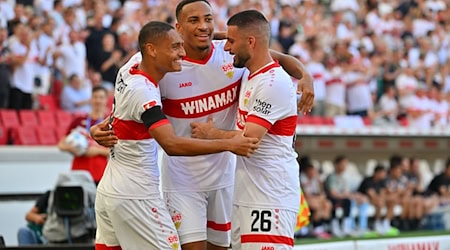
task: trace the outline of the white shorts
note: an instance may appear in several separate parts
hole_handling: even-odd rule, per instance
[[[97,226],[95,250],[117,250],[122,249],[131,250],[154,249],[175,250],[180,248],[178,236],[174,225],[169,215],[162,199],[128,200],[107,197],[98,193],[97,192],[95,205]]]
[[[204,192],[164,192],[164,199],[168,208],[173,221],[177,229],[181,244],[185,244],[200,241],[207,241],[216,246],[225,247],[229,247],[231,241],[230,236],[233,186],[217,190]]]
[[[265,209],[248,207],[233,205],[232,226],[232,250],[258,250],[265,249],[278,250],[293,249],[294,243],[294,230],[296,223],[297,213],[290,210],[282,209]]]

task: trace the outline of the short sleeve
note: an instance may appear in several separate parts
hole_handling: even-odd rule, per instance
[[[251,122],[259,124],[268,129],[276,122],[286,117],[292,112],[291,108],[296,106],[296,100],[295,91],[291,90],[295,87],[293,82],[276,82],[268,77],[264,77],[256,86],[253,97],[250,100],[252,101],[248,115],[247,122]]]
[[[142,122],[142,114],[146,111],[156,106],[162,106],[161,101],[159,89],[155,86],[151,82],[144,78],[141,79],[146,83],[139,87],[135,89],[134,93],[130,97],[130,105],[129,109],[131,113],[133,120],[137,121]]]

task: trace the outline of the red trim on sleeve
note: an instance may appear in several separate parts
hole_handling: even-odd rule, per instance
[[[223,224],[217,223],[213,221],[207,221],[207,227],[217,231],[224,231],[222,232],[230,231],[231,229],[231,222],[225,223]]]
[[[119,246],[108,246],[104,244],[102,244],[96,243],[95,246],[95,250],[121,250],[123,249]]]
[[[135,74],[141,75],[145,77],[151,82],[156,86],[154,87],[158,87],[158,83],[148,74],[145,72],[138,69],[139,64],[137,63],[130,68],[129,73],[133,75],[137,75]]]
[[[214,49],[215,49],[213,44],[211,42],[211,49],[209,54],[205,59],[201,60],[192,59],[186,56],[182,58],[184,59],[182,60],[188,61],[194,63],[201,64],[203,65],[207,63],[212,56]]]
[[[326,82],[325,84],[327,85],[338,84],[342,84],[342,80],[338,78],[335,78],[327,81]]]
[[[255,115],[249,115],[246,120],[246,123],[251,122],[262,126],[268,130],[270,130],[272,126],[272,124],[268,121],[262,118]]]
[[[294,239],[289,237],[277,235],[254,234],[248,234],[246,235],[241,235],[241,243],[245,244],[246,243],[265,243],[282,244],[290,246],[294,246]]]
[[[146,127],[143,123],[139,123],[135,121],[129,120],[123,120],[116,118],[115,117],[112,126],[113,124],[113,129],[116,135],[119,139],[126,140],[139,140],[150,139],[152,138],[150,134],[148,132]]]
[[[151,125],[148,130],[149,131],[153,129],[155,129],[161,126],[166,124],[170,124],[170,121],[167,119],[162,119],[164,120],[160,120]]]
[[[278,67],[280,67],[280,66],[277,60],[274,60],[273,62],[267,65],[260,69],[248,76],[248,80],[249,80],[260,74],[264,73],[270,70],[271,69]]]

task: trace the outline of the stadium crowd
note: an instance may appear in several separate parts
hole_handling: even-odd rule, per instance
[[[365,1],[349,0],[268,0],[262,1],[240,0],[212,0],[216,30],[226,30],[225,22],[230,15],[245,9],[257,9],[265,13],[271,23],[273,41],[272,48],[298,57],[307,67],[315,79],[315,106],[312,115],[333,117],[343,115],[355,115],[366,117],[375,125],[407,125],[420,128],[445,127],[449,124],[450,72],[448,64],[450,49],[450,18],[449,1],[439,0],[369,0]],[[9,1],[1,0],[0,5],[0,44],[1,48],[0,71],[0,108],[26,109],[39,108],[39,95],[54,95],[60,107],[71,112],[89,112],[88,101],[92,86],[102,85],[111,90],[114,86],[115,74],[120,66],[137,50],[137,31],[147,20],[159,20],[175,24],[174,11],[175,1],[150,0],[108,1],[78,0],[35,1],[25,0]]]
[[[450,99],[450,0],[270,0],[211,0],[215,16],[216,30],[225,30],[228,17],[243,9],[257,9],[265,13],[272,25],[272,48],[297,57],[303,62],[314,77],[315,105],[311,115],[331,117],[346,115],[355,115],[369,118],[373,125],[409,126],[418,128],[447,127],[450,121],[449,105]],[[149,20],[159,20],[174,24],[176,0],[109,0],[18,0],[14,1],[0,0],[0,109],[47,109],[46,100],[55,100],[58,108],[74,113],[91,113],[92,88],[102,86],[107,89],[111,100],[117,71],[138,49],[137,36],[140,28]],[[396,228],[404,231],[421,227],[421,219],[438,205],[449,202],[450,162],[428,187],[420,187],[414,159],[406,160],[402,157],[393,157],[388,166],[375,167],[373,176],[349,187],[340,177],[346,166],[346,157],[337,157],[334,163],[336,172],[325,178],[319,178],[317,171],[308,160],[302,164],[301,183],[312,210],[312,235],[328,239],[328,227],[334,236],[352,235],[355,228],[369,231],[368,215],[363,215],[369,202],[375,207],[373,228],[377,233],[385,234]],[[358,207],[358,226],[355,226],[350,214],[354,207]],[[394,217],[393,205],[402,205],[398,221]],[[342,209],[341,224],[334,211],[338,208]],[[436,187],[440,182],[448,189],[443,191]],[[318,207],[327,208],[317,212]],[[406,198],[413,194],[413,199]]]
[[[300,170],[300,180],[303,192],[311,210],[311,227],[305,228],[297,233],[297,237],[310,236],[326,239],[331,237],[356,236],[396,235],[400,232],[422,229],[441,230],[445,227],[442,217],[437,221],[433,221],[434,215],[442,216],[442,213],[435,212],[450,205],[450,194],[448,189],[450,185],[450,159],[443,165],[441,170],[434,175],[427,166],[423,166],[420,159],[394,155],[386,162],[381,161],[366,167],[366,173],[361,174],[345,155],[337,155],[333,161],[331,168],[327,170],[325,166],[316,163],[308,157],[299,158]]]

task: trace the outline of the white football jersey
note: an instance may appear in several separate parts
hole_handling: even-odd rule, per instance
[[[159,82],[163,106],[163,111],[170,121],[178,136],[191,137],[191,130],[190,123],[195,122],[207,122],[208,115],[212,116],[215,126],[221,129],[234,130],[235,126],[238,95],[242,76],[244,70],[233,68],[233,56],[224,50],[225,41],[214,41],[212,51],[209,57],[203,61],[193,60],[185,57],[182,63],[182,71],[169,73]],[[162,163],[162,190],[167,192],[174,191],[208,191],[234,185],[235,155],[229,152],[221,153],[192,157],[170,156],[164,155]]]
[[[167,119],[162,120],[152,125],[148,130],[141,119],[142,114],[147,110],[155,106],[161,106],[161,102],[160,91],[157,83],[147,74],[137,69],[141,56],[137,54],[126,64],[120,69],[117,76],[114,96],[115,100],[113,115],[113,129],[119,140],[117,144],[111,149],[110,156],[107,167],[98,188],[98,192],[110,197],[132,199],[146,199],[160,197],[159,184],[159,171],[157,159],[157,143],[151,136],[148,131],[162,125],[169,123]]]
[[[248,77],[248,71],[244,74],[239,99],[239,106],[237,127],[242,130],[247,122],[255,123],[267,128],[268,132],[264,135],[256,152],[250,158],[237,156],[234,197],[234,204],[245,206],[286,209],[297,212],[300,200],[299,173],[299,166],[296,159],[297,155],[293,147],[293,143],[296,126],[297,114],[296,84],[292,82],[290,77],[276,62],[272,62]]]

